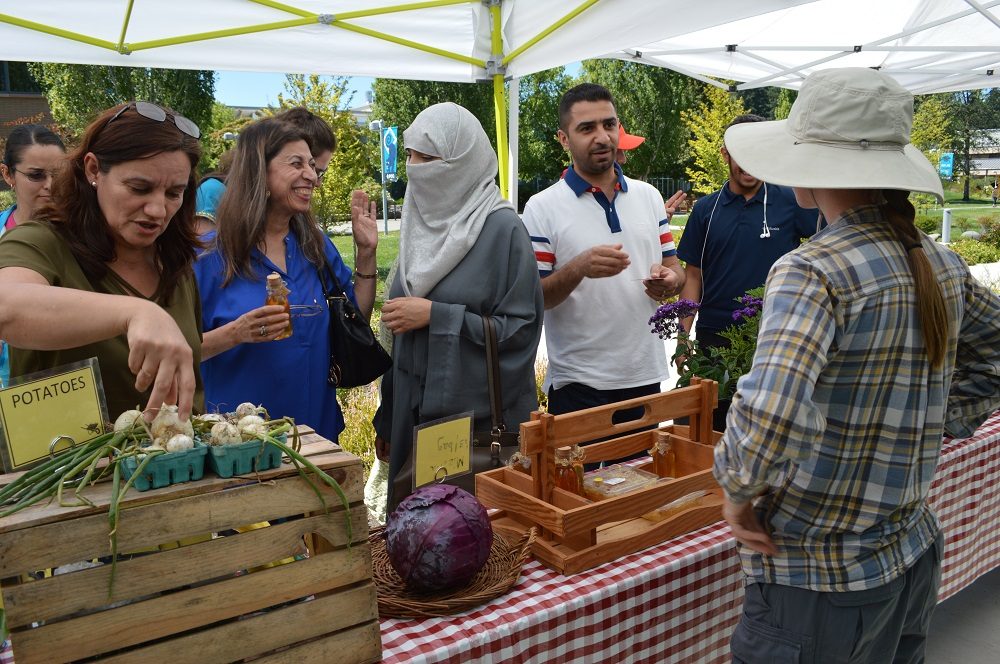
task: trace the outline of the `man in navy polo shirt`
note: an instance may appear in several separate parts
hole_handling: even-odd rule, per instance
[[[817,229],[818,210],[799,207],[790,188],[764,183],[742,170],[723,145],[721,152],[728,166],[729,178],[721,189],[696,201],[688,220],[677,250],[678,257],[685,262],[686,282],[679,296],[701,304],[697,316],[695,335],[701,348],[724,347],[730,343],[719,334],[734,323],[733,314],[741,306],[734,300],[749,290],[763,285],[771,267],[778,258],[799,246],[802,238],[811,236]],[[727,127],[742,123],[762,121],[762,117],[748,114],[737,117]],[[728,401],[716,411],[716,428],[724,424]],[[691,332],[693,317],[681,321],[685,330]]]
[[[563,413],[656,393],[668,372],[663,344],[649,332],[648,321],[661,299],[680,291],[684,278],[665,216],[662,196],[652,185],[625,177],[615,160],[619,138],[619,123],[610,91],[595,84],[580,84],[565,93],[560,103],[558,138],[574,161],[565,178],[529,199],[522,217],[533,240],[546,307],[545,329],[549,368],[546,378],[550,413]],[[618,421],[634,419],[634,413],[622,413]]]

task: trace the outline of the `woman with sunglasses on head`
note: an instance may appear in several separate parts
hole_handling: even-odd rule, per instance
[[[377,227],[374,206],[360,190],[352,196],[352,225],[357,246],[355,280],[331,241],[321,231],[311,213],[312,194],[318,182],[310,135],[299,127],[274,117],[251,124],[240,133],[225,193],[217,212],[217,232],[204,237],[210,249],[198,260],[195,268],[202,299],[205,336],[203,351],[207,405],[213,410],[230,410],[246,400],[264,406],[272,417],[289,416],[335,442],[344,425],[334,386],[327,383],[330,359],[329,316],[320,275],[330,284],[327,266],[367,320],[371,313],[375,294]],[[290,314],[280,305],[264,306],[267,276],[276,274],[289,290]],[[291,336],[285,336],[291,322]]]
[[[11,344],[11,373],[14,377],[97,356],[111,417],[138,404],[157,409],[163,402],[179,404],[182,417],[202,406],[199,371],[201,326],[197,287],[191,267],[195,256],[194,205],[194,171],[200,156],[199,128],[184,117],[148,102],[134,102],[107,110],[88,127],[78,148],[71,153],[53,182],[50,200],[33,214],[34,221],[21,220],[0,242],[0,304],[30,300],[31,306],[0,306],[0,335]]]
[[[65,148],[60,138],[48,128],[35,124],[16,126],[7,138],[0,173],[15,194],[17,202],[6,210],[0,211],[0,236],[17,225],[17,217],[25,221],[31,219],[36,206],[49,198],[53,174],[65,155]],[[4,342],[0,340],[0,386],[6,386],[9,381],[9,350]]]

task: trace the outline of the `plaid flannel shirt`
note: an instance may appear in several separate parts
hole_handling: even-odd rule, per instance
[[[751,371],[740,379],[723,438],[715,449],[714,475],[732,500],[743,503],[764,492],[755,505],[780,553],[769,557],[741,547],[742,564],[749,580],[827,591],[848,591],[878,587],[903,574],[930,545],[940,528],[925,500],[935,471],[944,432],[960,437],[969,435],[1000,403],[1000,299],[974,279],[958,255],[923,236],[923,247],[942,289],[948,314],[947,347],[943,368],[932,369],[927,359],[917,311],[915,290],[904,248],[874,205],[853,209],[773,266],[767,281],[757,349]]]

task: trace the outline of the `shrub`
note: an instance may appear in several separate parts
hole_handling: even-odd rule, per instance
[[[981,218],[982,230],[980,241],[1000,249],[1000,219],[996,219],[989,217]]]
[[[377,380],[375,383],[355,388],[337,390],[345,421],[345,430],[339,435],[338,443],[345,451],[358,457],[363,461],[367,474],[374,462],[374,442],[375,434],[372,425],[372,419],[378,406],[379,384]]]
[[[967,239],[963,239],[949,244],[948,247],[957,253],[970,265],[985,263],[1000,262],[1000,248],[979,240]]]
[[[916,215],[914,223],[918,229],[927,234],[936,233],[940,231],[941,222],[935,218],[928,215],[919,214]]]

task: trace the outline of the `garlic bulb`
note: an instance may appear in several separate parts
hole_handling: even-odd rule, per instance
[[[236,425],[226,422],[220,422],[212,426],[210,434],[210,445],[220,445],[233,444],[243,442],[239,430]]]
[[[259,407],[251,402],[243,402],[235,409],[235,415],[238,420],[240,420],[248,416],[259,414]]]
[[[139,427],[142,416],[142,411],[133,409],[125,411],[119,415],[114,424],[113,430],[115,433],[126,432],[135,427]]]
[[[267,435],[268,431],[266,423],[261,417],[254,415],[251,415],[241,418],[237,426],[241,435],[243,440],[249,440],[261,438]]]
[[[171,437],[166,443],[165,448],[167,452],[177,452],[192,449],[194,445],[192,437],[184,434],[178,434]]]
[[[182,421],[178,415],[178,409],[176,405],[168,405],[164,403],[150,426],[150,432],[155,443],[162,444],[178,434],[183,434],[193,439],[194,431],[190,421]]]
[[[225,421],[225,417],[218,413],[208,413],[206,414],[196,415],[191,419],[195,422],[202,424],[216,423]]]

